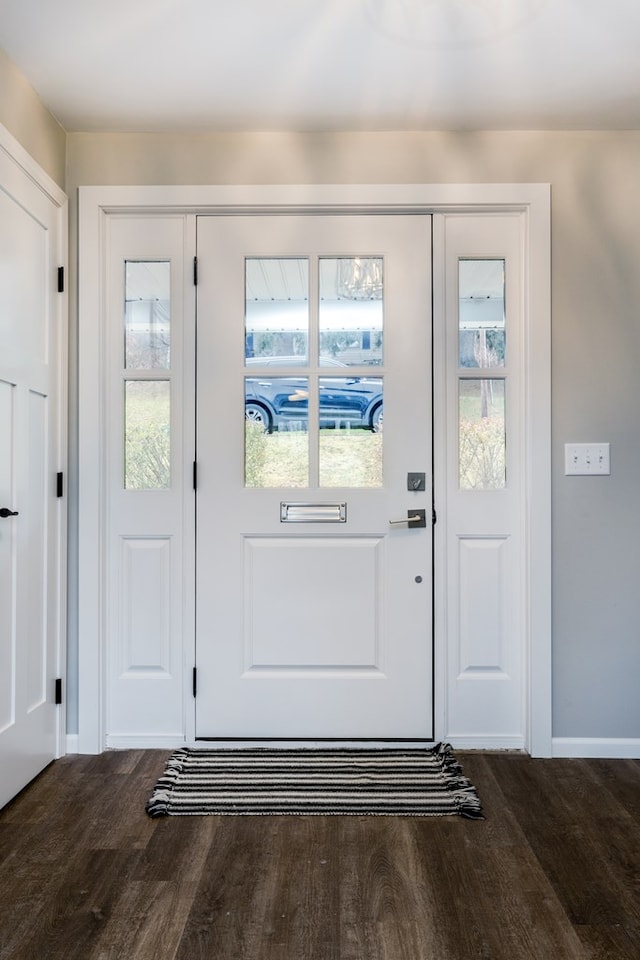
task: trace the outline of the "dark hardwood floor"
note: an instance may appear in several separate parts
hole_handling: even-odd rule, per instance
[[[51,766],[0,814],[0,957],[4,960],[338,960],[638,960],[640,956],[640,761],[535,760],[515,754],[459,754],[464,770],[479,790],[486,820],[345,817],[147,818],[143,807],[168,754],[127,750],[94,757],[67,757]]]

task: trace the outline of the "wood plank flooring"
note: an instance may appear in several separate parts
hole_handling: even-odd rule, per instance
[[[168,755],[160,751],[123,751],[95,757],[70,756],[53,764],[0,814],[0,959],[7,960],[355,960],[640,960],[640,761],[535,760],[516,754],[459,754],[464,772],[478,788],[486,820],[351,817],[176,817],[150,821],[143,807]]]

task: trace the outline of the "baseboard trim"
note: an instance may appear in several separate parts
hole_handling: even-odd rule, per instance
[[[154,749],[171,750],[185,746],[185,740],[184,735],[170,735],[160,736],[151,734],[149,735],[115,735],[107,736],[105,745],[105,749],[123,750],[132,749],[144,750],[145,749]]]
[[[552,742],[552,756],[556,758],[625,759],[640,759],[640,739],[590,738],[567,738],[553,737]]]
[[[221,749],[233,750],[262,748],[263,749],[355,749],[428,749],[434,746],[435,742],[431,740],[397,740],[310,740],[228,739],[199,739],[191,742],[183,737],[108,736],[105,749],[175,749],[186,746],[198,749]]]
[[[526,751],[525,739],[519,735],[504,736],[482,735],[452,735],[443,738],[456,750],[502,751]]]
[[[640,739],[625,738],[621,739],[609,738],[569,738],[553,737],[551,757],[557,758],[626,759],[640,759]],[[480,750],[521,751],[525,749],[523,737],[447,736],[446,741],[456,750]],[[158,737],[151,736],[113,736],[107,738],[106,749],[175,749],[185,745],[185,739],[181,736]],[[67,734],[65,741],[66,754],[77,754],[79,750],[79,734]],[[236,748],[256,744],[253,741],[241,744],[236,742],[227,744],[215,743],[210,746],[228,746]],[[282,747],[282,743],[278,742],[271,745]],[[197,745],[205,746],[205,743],[197,742]],[[327,746],[319,743],[318,746]]]

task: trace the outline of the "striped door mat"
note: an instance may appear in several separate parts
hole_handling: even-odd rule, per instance
[[[227,749],[182,748],[171,757],[146,806],[150,817],[173,815],[290,815],[461,816],[474,819],[483,818],[475,787],[465,778],[448,744],[439,744],[430,749]]]

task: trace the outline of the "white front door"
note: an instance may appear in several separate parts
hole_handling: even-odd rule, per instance
[[[0,149],[0,387],[0,770],[0,808],[6,803],[55,757],[57,746],[55,681],[57,673],[61,591],[64,580],[60,543],[62,520],[56,485],[59,452],[58,367],[61,338],[55,288],[59,238],[57,232],[57,209],[39,188]]]
[[[432,649],[431,330],[430,219],[427,215],[305,216],[206,216],[198,219],[197,358],[197,669],[196,738],[427,739],[433,738]]]

